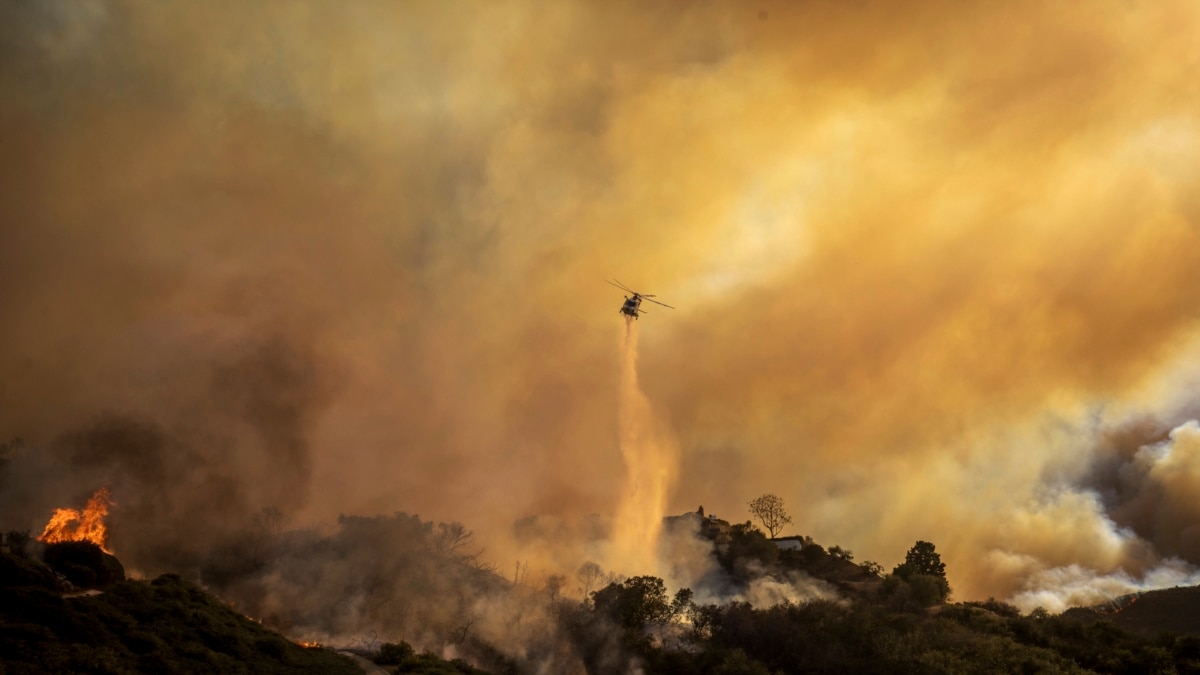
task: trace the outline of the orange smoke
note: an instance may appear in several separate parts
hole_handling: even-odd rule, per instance
[[[93,494],[83,511],[70,508],[62,508],[56,509],[38,540],[47,543],[53,543],[69,541],[89,541],[96,544],[107,553],[112,553],[106,548],[107,530],[103,519],[108,513],[110,507],[114,504],[107,488],[102,487]]]

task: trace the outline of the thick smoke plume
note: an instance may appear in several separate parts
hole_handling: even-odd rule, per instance
[[[264,510],[280,519],[304,505],[312,472],[309,427],[326,386],[312,365],[311,357],[280,338],[229,345],[192,384],[197,391],[176,390],[173,394],[189,402],[184,410],[174,410],[168,400],[148,418],[102,412],[79,429],[67,429],[41,446],[16,447],[0,475],[0,504],[10,529],[37,528],[58,505],[75,503],[98,487],[106,487],[116,504],[111,510],[109,547],[133,567],[151,573],[173,570],[199,574],[205,580],[228,573],[223,556],[236,558],[262,536]]]
[[[675,432],[680,466],[662,512],[683,513],[701,504],[735,522],[757,494],[780,494],[800,531],[890,566],[918,538],[938,545],[957,599],[1029,597],[1121,579],[1145,586],[1172,569],[1188,580],[1197,561],[1190,420],[1197,419],[1197,289],[1200,285],[1200,97],[1195,75],[1200,9],[1189,0],[1071,4],[794,2],[732,3],[281,3],[46,0],[0,4],[0,440],[7,448],[0,484],[0,527],[36,530],[55,508],[80,503],[102,485],[113,492],[110,547],[131,567],[150,573],[203,559],[205,579],[233,579],[264,526],[331,528],[338,518],[405,512],[470,526],[486,558],[545,576],[608,558],[592,531],[612,532],[629,491],[618,409],[623,365],[611,344],[616,298],[603,278],[634,279],[680,309],[641,320],[637,385]]]

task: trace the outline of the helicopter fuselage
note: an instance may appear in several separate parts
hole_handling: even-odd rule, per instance
[[[637,319],[640,311],[641,298],[640,295],[635,293],[631,298],[627,296],[619,312]]]
[[[640,309],[643,300],[648,300],[653,303],[667,308],[674,309],[672,306],[655,299],[653,294],[644,294],[634,291],[615,279],[606,282],[621,289],[630,294],[626,296],[623,304],[619,310],[619,313],[636,319],[646,311]]]

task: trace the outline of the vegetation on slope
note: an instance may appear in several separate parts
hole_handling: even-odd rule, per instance
[[[0,555],[0,671],[17,674],[92,672],[97,673],[307,673],[356,674],[362,672],[351,660],[326,649],[302,647],[252,621],[177,575],[163,575],[149,582],[124,580],[110,582],[104,592],[88,595],[62,592],[71,586],[47,567],[13,552]],[[111,563],[98,556],[98,546],[73,542],[69,548],[58,544],[48,546],[46,558],[81,576],[112,574]],[[79,563],[88,559],[101,562],[98,570]]]
[[[1014,606],[994,601],[947,604],[944,568],[932,544],[919,541],[893,573],[871,585],[859,582],[866,566],[855,573],[847,551],[831,554],[812,542],[800,551],[773,552],[762,545],[765,537],[752,528],[735,526],[729,541],[718,553],[724,568],[737,575],[754,566],[768,575],[800,570],[818,577],[824,572],[848,594],[840,601],[820,600],[758,609],[740,601],[721,605],[695,605],[684,588],[672,600],[659,580],[646,576],[607,585],[584,603],[564,602],[559,613],[588,672],[603,675],[622,673],[635,666],[649,673],[947,673],[1200,673],[1200,638],[1169,633],[1147,636],[1125,631],[1094,612],[1076,611],[1055,617],[1041,610],[1024,616]],[[741,557],[750,554],[756,565]]]
[[[756,673],[1089,673],[1200,673],[1200,639],[1167,634],[1151,639],[1127,633],[1107,622],[1090,622],[1050,615],[1021,616],[1015,608],[996,602],[947,605],[936,611],[901,611],[879,603],[814,601],[802,605],[785,604],[759,610],[744,603],[694,608],[691,624],[678,623],[673,631],[657,626],[625,626],[622,635],[666,635],[664,640],[624,638],[620,645],[651,673],[733,672]],[[602,650],[584,651],[590,673],[622,672]],[[599,609],[580,613],[583,622],[621,622],[621,616],[598,616]]]
[[[388,669],[396,674],[433,675],[486,675],[487,671],[480,670],[475,668],[462,659],[444,660],[430,653],[416,653],[413,647],[406,642],[384,643],[371,659],[378,665],[392,667]]]
[[[670,589],[657,577],[608,578],[591,587],[585,599],[561,596],[564,578],[550,578],[543,589],[503,580],[470,563],[471,553],[460,544],[468,534],[400,515],[394,518],[351,520],[353,533],[311,542],[307,571],[316,572],[338,555],[357,552],[359,539],[389,542],[393,555],[363,581],[372,585],[371,618],[387,623],[387,601],[419,581],[432,585],[420,609],[441,598],[449,611],[416,613],[404,626],[421,621],[461,658],[447,661],[400,642],[387,642],[370,656],[391,673],[508,673],[577,671],[605,675],[638,671],[652,673],[1200,673],[1200,637],[1163,632],[1138,633],[1116,624],[1117,617],[1079,609],[1054,617],[1041,610],[1024,616],[1014,607],[997,601],[949,603],[944,567],[932,543],[918,541],[889,575],[877,563],[854,564],[852,553],[834,545],[826,549],[805,537],[799,550],[781,550],[750,524],[732,526],[714,535],[712,556],[725,589],[735,592],[770,578],[781,583],[803,578],[837,590],[840,597],[756,607],[745,602],[697,603],[690,589]],[[357,666],[326,650],[301,648],[244,616],[177,575],[164,575],[151,582],[125,581],[117,563],[83,546],[45,552],[55,569],[19,555],[0,554],[0,663],[6,673],[108,672],[357,673]],[[458,612],[485,598],[506,622],[504,632],[491,631],[476,615]],[[68,592],[65,572],[108,585],[104,593],[78,597]],[[464,560],[449,571],[455,585],[435,584],[434,564]],[[603,577],[599,567],[588,563],[579,572],[593,582]],[[354,555],[355,570],[372,558]],[[1158,606],[1141,599],[1148,611]]]

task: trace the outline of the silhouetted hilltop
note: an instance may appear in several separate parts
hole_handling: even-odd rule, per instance
[[[1181,588],[1142,594],[1102,608],[1076,608],[1055,616],[1039,610],[1024,616],[1016,607],[997,601],[948,603],[928,581],[940,568],[935,556],[921,568],[919,553],[935,553],[931,544],[919,541],[904,562],[886,575],[876,563],[855,564],[851,553],[836,546],[825,548],[804,536],[782,546],[746,524],[723,525],[707,520],[713,556],[729,583],[749,588],[768,578],[804,586],[814,579],[839,591],[813,599],[759,603],[739,599],[698,603],[690,589],[668,589],[661,578],[646,576],[613,579],[583,600],[512,583],[490,598],[504,611],[542,606],[542,615],[508,613],[510,621],[535,622],[541,642],[524,643],[525,657],[513,659],[497,636],[464,628],[453,645],[462,658],[448,661],[401,642],[384,643],[368,655],[389,673],[482,673],[585,672],[590,674],[728,672],[759,674],[829,672],[993,673],[998,672],[1079,673],[1200,672],[1200,588]],[[0,671],[7,674],[95,672],[230,673],[360,673],[360,665],[330,650],[297,645],[177,575],[167,574],[150,581],[126,580],[118,562],[92,545],[71,544],[0,551]],[[517,595],[527,604],[512,604]]]
[[[1124,629],[1148,635],[1156,635],[1163,632],[1168,632],[1181,635],[1200,636],[1200,587],[1193,586],[1150,591],[1130,596],[1103,618]]]
[[[163,575],[151,581],[126,580],[117,560],[89,542],[71,542],[45,546],[46,565],[18,552],[0,552],[0,673],[23,674],[92,672],[111,673],[139,672],[152,673],[362,673],[350,659],[326,649],[302,647],[246,617],[177,575]]]
[[[667,531],[688,531],[711,542],[716,559],[734,581],[744,583],[766,575],[785,576],[790,572],[798,572],[831,585],[847,596],[862,597],[876,593],[883,581],[877,572],[852,561],[852,554],[837,547],[827,550],[809,537],[792,536],[769,539],[750,522],[732,524],[711,514],[705,515],[702,507],[697,511],[664,518],[664,526]]]

